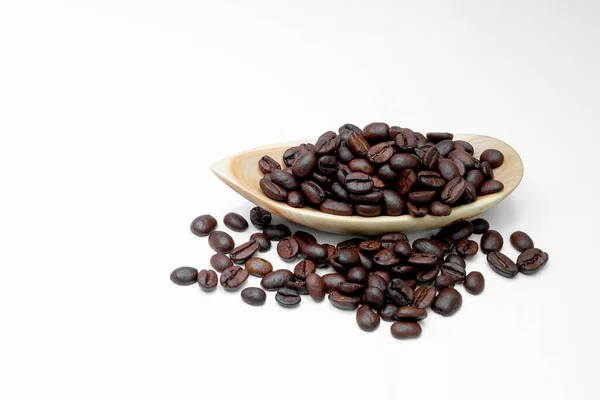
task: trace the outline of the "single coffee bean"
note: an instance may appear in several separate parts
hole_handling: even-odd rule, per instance
[[[440,267],[436,265],[433,268],[419,272],[416,277],[416,282],[421,285],[431,285],[434,281],[438,275],[440,271]]]
[[[388,142],[381,142],[371,147],[368,152],[367,156],[370,162],[374,164],[379,165],[386,163],[392,156],[394,152],[392,145]]]
[[[438,216],[446,216],[450,215],[452,210],[450,206],[445,204],[440,201],[433,201],[429,206],[429,212],[431,215]]]
[[[458,168],[454,162],[450,160],[443,158],[439,158],[437,167],[440,175],[444,180],[449,181],[459,176],[460,176]]]
[[[342,282],[346,282],[346,280],[345,276],[338,273],[330,273],[326,274],[321,277],[325,286],[326,293],[330,293],[337,290],[337,286]]]
[[[271,242],[268,236],[263,233],[259,232],[255,233],[250,236],[250,240],[255,240],[259,245],[259,250],[260,252],[264,252],[268,251],[271,247]]]
[[[472,168],[475,166],[476,160],[475,158],[466,152],[457,150],[453,150],[448,156],[449,159],[461,162],[467,170]]]
[[[316,153],[320,155],[328,154],[334,152],[339,145],[340,139],[336,133],[331,131],[328,131],[321,135],[315,144]]]
[[[241,297],[244,302],[252,306],[259,306],[264,304],[266,300],[266,295],[265,291],[259,288],[255,287],[247,287],[241,291]]]
[[[271,157],[267,155],[265,155],[260,159],[258,164],[259,168],[263,174],[266,174],[272,172],[272,171],[281,169],[281,167],[279,163]]]
[[[407,260],[408,264],[415,265],[413,266],[419,267],[430,268],[436,265],[438,261],[438,257],[434,254],[426,253],[413,253]]]
[[[520,254],[517,260],[517,264],[520,272],[526,275],[531,275],[537,273],[547,262],[549,258],[548,254],[537,248],[534,248],[526,250]]]
[[[272,215],[269,211],[263,209],[257,206],[250,210],[250,219],[252,223],[255,227],[259,229],[263,229],[271,223]]]
[[[306,144],[301,144],[298,146],[299,150],[299,155],[307,152],[316,153],[316,149],[314,145],[310,143],[304,143]]]
[[[309,274],[315,273],[316,269],[315,263],[310,260],[303,260],[298,263],[294,268],[293,272],[296,279],[299,280],[304,281]]]
[[[466,257],[474,255],[478,252],[479,248],[478,244],[475,241],[464,238],[459,240],[455,243],[455,247],[458,254],[462,257]]]
[[[313,300],[317,301],[321,301],[325,297],[326,291],[325,283],[321,277],[315,273],[310,273],[312,274],[307,275],[305,280],[306,284],[306,288],[309,294]]]
[[[392,169],[391,168],[388,162],[382,166],[381,165],[377,171],[377,176],[384,181],[393,181],[397,179],[398,177],[398,173]]]
[[[355,132],[361,134],[362,134],[362,130],[358,127],[355,125],[348,123],[341,126],[338,131],[341,137],[342,135],[343,137],[344,132]]]
[[[371,176],[360,172],[353,172],[346,177],[345,184],[346,189],[351,193],[358,194],[364,194],[370,192],[373,188],[373,182]]]
[[[474,186],[476,190],[479,190],[483,184],[484,180],[484,177],[481,171],[473,169],[467,173],[466,178],[465,177],[466,182],[470,183]]]
[[[283,259],[287,261],[295,259],[298,255],[299,251],[299,246],[295,239],[291,236],[288,236],[280,240],[277,246],[277,252],[279,256]]]
[[[336,307],[343,310],[353,310],[357,309],[360,303],[361,299],[357,297],[347,296],[337,291],[331,291],[328,296],[329,301]]]
[[[408,152],[413,151],[416,147],[416,138],[414,132],[408,128],[404,128],[392,127],[390,130],[390,135],[395,141],[396,146],[399,152]]]
[[[424,238],[421,238],[414,241],[412,247],[415,252],[420,253],[427,253],[435,255],[439,259],[443,259],[444,255],[444,248],[437,243],[432,240]]]
[[[214,290],[219,280],[218,276],[214,270],[207,270],[205,269],[198,272],[197,281],[199,285],[203,290],[208,291]]]
[[[363,284],[367,283],[367,271],[364,267],[358,266],[357,267],[353,267],[349,270],[347,274],[347,278],[348,282]]]
[[[365,285],[355,283],[347,282],[341,282],[338,284],[337,291],[345,295],[351,296],[355,296],[359,297],[363,292],[365,289]]]
[[[453,179],[446,184],[442,190],[440,197],[441,201],[446,204],[451,204],[455,203],[459,199],[460,199],[466,187],[466,181],[460,176]]]
[[[466,263],[464,259],[460,256],[457,254],[449,254],[444,261],[447,262],[452,262],[456,264],[463,266],[461,267],[466,267]]]
[[[528,234],[522,231],[517,231],[512,233],[510,237],[510,241],[513,247],[519,251],[522,252],[526,250],[531,249],[535,247],[533,241]]]
[[[287,287],[283,287],[278,289],[276,294],[275,299],[277,303],[285,307],[292,307],[296,306],[301,302],[301,298],[297,291]]]
[[[455,148],[456,149],[461,149],[472,155],[473,155],[474,151],[474,150],[473,146],[469,143],[465,141],[460,140],[456,140],[455,142],[454,140]]]
[[[380,237],[381,246],[385,249],[392,249],[396,243],[400,241],[407,242],[408,242],[408,238],[405,234],[400,232],[395,232],[397,233],[388,233]]]
[[[427,312],[424,308],[420,308],[413,306],[403,306],[398,308],[395,314],[395,319],[403,321],[419,321],[425,319],[427,316]]]
[[[320,264],[326,261],[328,257],[328,252],[326,248],[322,245],[315,243],[306,243],[300,247],[301,252],[304,257],[312,261],[317,264]]]
[[[367,157],[370,146],[361,133],[352,132],[348,135],[347,142],[348,147],[352,152],[355,156],[365,158]]]
[[[415,204],[409,201],[408,203],[407,201],[407,209],[410,215],[416,218],[421,218],[426,216],[428,212],[428,206],[427,204],[423,204],[421,205]]]
[[[427,150],[423,156],[421,161],[426,168],[432,169],[436,169],[440,156],[438,149],[434,146],[433,146]]]
[[[420,167],[421,163],[418,157],[412,154],[408,153],[399,153],[392,156],[389,161],[390,168],[395,171],[400,171],[406,169],[410,169],[414,170]]]
[[[397,190],[400,195],[403,196],[407,195],[412,190],[415,185],[417,181],[417,175],[414,170],[410,169],[405,169],[400,173],[397,185]]]
[[[223,220],[224,224],[230,229],[234,231],[239,232],[245,231],[248,227],[248,223],[244,217],[239,214],[234,212],[229,212],[231,213],[226,214]]]
[[[462,296],[456,289],[452,288],[447,288],[440,291],[436,297],[432,306],[432,310],[437,313],[445,317],[450,316],[456,313],[462,304]]]
[[[431,142],[436,143],[440,142],[444,140],[452,140],[453,138],[453,134],[445,132],[431,132],[426,134],[427,139]]]
[[[422,329],[418,322],[404,321],[397,321],[392,324],[390,329],[393,337],[397,339],[403,339],[416,338],[420,336],[422,332]]]
[[[197,268],[187,267],[179,267],[170,273],[170,278],[172,282],[178,285],[185,286],[193,284],[197,282],[198,272]]]
[[[485,285],[485,281],[483,276],[480,272],[476,271],[471,271],[466,277],[463,284],[465,288],[470,294],[477,295],[481,293],[484,289]]]
[[[249,275],[248,271],[240,267],[236,266],[232,266],[224,270],[220,277],[220,283],[224,288],[229,290],[233,290],[237,289],[242,286],[247,279]]]
[[[444,241],[449,241],[453,243],[463,238],[468,238],[472,234],[474,229],[472,223],[469,221],[460,221],[452,224],[441,229],[436,236],[439,240]]]
[[[386,299],[385,292],[378,287],[368,287],[364,292],[364,300],[371,308],[376,309],[380,309],[386,305]]]
[[[382,196],[385,214],[391,216],[396,216],[404,214],[405,210],[405,203],[401,196],[396,192],[392,190],[382,190]]]
[[[451,262],[444,262],[441,266],[441,270],[442,274],[451,277],[457,283],[462,282],[465,278],[466,274],[465,267],[455,263]]]
[[[503,239],[501,235],[498,231],[492,230],[488,230],[482,235],[480,244],[482,252],[486,254],[493,252],[496,252],[501,250],[503,246]]]
[[[378,143],[388,139],[389,137],[389,126],[385,123],[378,122],[374,122],[367,125],[363,128],[363,135],[366,140],[370,143]]]
[[[356,321],[359,326],[362,330],[367,332],[375,330],[380,324],[380,316],[372,310],[370,309],[368,305],[363,305],[358,308],[356,316]]]
[[[377,274],[373,273],[371,274],[370,274],[367,280],[367,287],[370,288],[377,288],[384,292],[387,290],[387,286],[389,282],[389,280],[387,280],[383,277]]]
[[[460,199],[461,203],[467,204],[471,203],[477,200],[477,190],[474,185],[470,183],[465,181],[466,182],[465,189]]]
[[[258,243],[254,240],[251,240],[233,249],[230,253],[230,257],[233,262],[237,264],[243,264],[249,259],[258,251],[260,247]]]
[[[517,275],[518,271],[518,267],[509,257],[498,251],[493,251],[495,252],[490,252],[487,256],[487,260],[492,270],[500,275],[508,278],[512,278]]]
[[[352,215],[353,211],[352,206],[346,203],[341,202],[327,199],[320,205],[319,209],[323,212],[330,214],[342,216],[348,216]]]
[[[391,273],[394,278],[400,278],[404,280],[415,278],[420,269],[416,267],[408,265],[399,265],[391,268]]]
[[[483,161],[480,165],[480,170],[485,180],[489,180],[494,179],[494,177],[493,170],[491,166],[487,161]]]
[[[434,282],[434,285],[437,290],[442,290],[449,287],[454,287],[454,286],[456,282],[455,278],[444,274],[439,274],[436,278]]]
[[[247,260],[245,264],[245,268],[249,274],[256,276],[262,277],[273,271],[273,267],[270,262],[262,258],[254,257]]]
[[[235,246],[234,240],[232,238],[228,233],[221,231],[214,231],[209,235],[208,240],[209,246],[215,251],[221,253],[226,253],[232,250]]]
[[[430,190],[428,191],[415,191],[409,194],[408,197],[408,201],[414,204],[421,205],[426,204],[430,202],[436,197],[437,193],[436,191]]]
[[[198,236],[205,236],[211,233],[217,226],[217,222],[215,218],[208,214],[206,214],[198,217],[193,220],[190,226],[191,232]]]
[[[292,165],[292,171],[293,175],[297,178],[305,178],[311,175],[316,167],[317,163],[317,157],[315,153],[309,152],[305,152],[296,157],[295,161]]]
[[[465,177],[466,173],[466,168],[463,163],[458,160],[450,160],[453,161],[455,164],[459,172],[459,176],[464,177]]]
[[[374,189],[379,189],[381,190],[385,188],[386,186],[386,182],[385,182],[377,176],[373,174],[372,178],[374,187]]]
[[[223,254],[219,253],[215,254],[211,257],[210,262],[211,266],[217,271],[221,273],[222,272],[227,268],[233,266],[233,263],[230,258]]]
[[[489,163],[492,167],[493,168],[497,168],[502,164],[504,160],[504,156],[499,150],[493,149],[487,149],[481,154],[480,159],[481,161],[485,161]]]
[[[477,234],[482,234],[488,231],[490,227],[488,221],[482,218],[477,218],[472,221],[473,227],[474,228],[473,232]]]
[[[335,176],[337,181],[343,185],[345,184],[346,177],[352,172],[349,168],[349,167],[345,165],[340,163],[339,165],[338,163],[338,169],[336,172]]]
[[[393,249],[384,249],[375,254],[372,258],[373,262],[378,265],[384,267],[388,267],[399,264],[400,260],[393,251]]]
[[[355,209],[358,215],[366,217],[372,217],[377,216],[381,214],[381,208],[379,205],[365,204],[359,204],[355,206]]]
[[[280,270],[275,270],[269,273],[263,277],[260,283],[263,288],[268,291],[273,291],[283,287],[285,282],[293,280],[294,278],[292,271],[285,269],[278,269]]]
[[[404,280],[397,278],[391,280],[387,288],[387,293],[390,299],[400,306],[411,304],[413,300],[413,291],[407,284]]]
[[[351,162],[355,157],[351,150],[349,148],[345,147],[342,147],[338,148],[336,156],[339,161],[346,164]],[[345,141],[340,143],[345,145]]]
[[[390,302],[388,302],[379,310],[379,314],[382,320],[390,322],[395,321],[394,315],[398,308],[394,303]]]
[[[357,203],[366,204],[376,204],[380,202],[383,196],[382,191],[378,189],[374,189],[366,194],[356,194],[350,193],[349,198],[353,201]]]
[[[441,157],[446,157],[450,152],[454,150],[454,143],[451,139],[446,139],[436,143],[436,147],[440,155],[440,160],[442,159]]]
[[[263,229],[263,233],[272,241],[279,241],[285,237],[290,236],[291,234],[290,228],[283,224],[277,224],[275,225],[270,225]]]
[[[330,187],[332,192],[338,200],[344,201],[348,201],[349,199],[349,194],[342,184],[338,182],[333,182]],[[325,200],[325,202],[329,201],[333,201],[331,200]],[[350,209],[350,213],[352,211],[351,207]]]
[[[287,197],[287,192],[285,189],[271,181],[264,178],[259,181],[260,187],[263,193],[269,198],[276,201],[284,201]]]
[[[360,243],[358,249],[360,251],[369,254],[373,254],[381,250],[382,249],[381,242],[377,240],[365,240]]]
[[[308,291],[306,287],[306,282],[297,280],[294,280],[290,281],[289,280],[284,282],[284,288],[289,288],[294,290],[300,295],[309,295]]]
[[[433,302],[436,296],[436,289],[430,286],[422,286],[414,291],[413,303],[415,307],[424,309],[430,306]]]
[[[313,205],[320,205],[325,199],[325,193],[323,189],[316,183],[312,181],[305,181],[300,185],[302,194],[307,201]]]
[[[285,171],[281,170],[276,170],[271,173],[271,180],[276,184],[287,190],[292,190],[298,187],[298,183],[295,177],[291,174]],[[336,164],[337,167],[337,161]]]
[[[284,152],[283,157],[284,164],[288,167],[291,167],[297,155],[299,150],[298,146],[294,146],[294,147],[289,148]]]
[[[408,242],[403,241],[399,241],[394,244],[394,245],[392,249],[393,251],[400,259],[405,260],[409,258],[412,254],[412,249]]]
[[[479,190],[479,194],[482,196],[499,192],[503,190],[504,186],[502,182],[495,180],[487,180],[489,181],[484,182],[480,189]]]

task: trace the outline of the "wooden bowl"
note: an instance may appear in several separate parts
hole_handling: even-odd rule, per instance
[[[455,140],[465,140],[474,147],[474,154],[477,158],[485,149],[496,149],[504,153],[504,163],[494,170],[494,178],[504,183],[504,191],[480,197],[473,203],[453,207],[451,215],[442,217],[429,215],[422,218],[415,218],[410,215],[366,217],[358,216],[338,216],[325,213],[309,207],[293,208],[282,202],[271,200],[263,194],[259,186],[259,181],[263,175],[258,167],[258,162],[262,156],[269,155],[283,165],[282,154],[289,148],[309,141],[298,141],[264,146],[226,157],[212,165],[211,170],[225,183],[248,200],[272,213],[295,223],[323,231],[346,234],[361,234],[365,235],[430,229],[445,226],[455,221],[471,218],[496,205],[510,194],[520,183],[524,171],[521,158],[512,147],[496,138],[480,135],[455,135]]]

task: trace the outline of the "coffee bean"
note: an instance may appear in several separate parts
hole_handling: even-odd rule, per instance
[[[412,249],[408,242],[403,241],[399,241],[394,244],[394,245],[392,249],[395,254],[402,259],[408,259],[412,254]]]
[[[287,193],[285,189],[271,181],[264,178],[259,181],[260,187],[263,193],[269,198],[276,201],[284,201],[287,197]]]
[[[481,161],[485,161],[489,163],[492,167],[493,168],[497,168],[502,164],[504,160],[504,156],[499,150],[493,149],[487,149],[481,154],[480,159]]]
[[[504,186],[502,182],[495,180],[487,180],[489,181],[484,182],[480,189],[479,190],[479,194],[482,196],[499,192],[503,190]]]
[[[255,233],[250,236],[250,240],[255,240],[259,245],[259,250],[260,252],[264,252],[268,251],[271,247],[271,242],[268,236],[263,233],[259,232]]]
[[[449,287],[453,287],[454,286],[456,282],[455,278],[444,274],[440,274],[435,278],[434,285],[437,290],[442,290]]]
[[[170,278],[172,282],[178,285],[185,286],[193,284],[197,282],[198,272],[197,268],[187,267],[179,267],[170,274]]]
[[[285,237],[290,236],[291,234],[290,228],[283,224],[277,224],[275,225],[270,225],[263,229],[263,233],[272,241],[279,241]]]
[[[357,214],[366,217],[373,217],[381,214],[381,207],[377,205],[369,205],[371,204],[361,205],[360,204],[355,206],[355,211],[356,209]]]
[[[299,155],[307,152],[316,153],[316,149],[314,145],[310,143],[304,143],[306,144],[301,144],[297,147],[299,147]]]
[[[478,170],[472,170],[467,173],[466,178],[465,177],[466,182],[470,183],[474,186],[476,190],[479,190],[483,184],[484,180],[484,177],[482,173]]]
[[[358,194],[363,194],[367,193],[372,190],[373,186],[373,182],[371,176],[360,172],[353,172],[346,177],[345,184],[346,189],[351,193]]]
[[[377,176],[384,181],[392,181],[397,180],[398,176],[397,172],[390,168],[389,162],[379,167],[377,171]]]
[[[397,321],[392,324],[390,329],[392,336],[397,339],[403,339],[416,338],[420,336],[422,332],[421,327],[418,322],[401,321]]]
[[[466,172],[466,168],[463,163],[458,160],[450,160],[453,161],[455,165],[456,165],[459,172],[459,176],[464,177],[465,177]]]
[[[288,167],[291,167],[295,159],[298,154],[298,150],[299,150],[298,146],[294,146],[294,147],[289,148],[284,152],[283,157],[284,164]]]
[[[214,290],[219,280],[218,276],[214,270],[207,270],[205,269],[198,272],[197,281],[199,285],[203,290],[208,291]]]
[[[326,291],[325,283],[321,277],[315,273],[312,273],[306,276],[306,288],[309,294],[313,300],[317,301],[321,301],[325,297]]]
[[[424,308],[420,308],[413,306],[403,306],[398,308],[395,314],[395,319],[403,321],[419,321],[425,319],[427,316],[427,312]]]
[[[451,214],[451,207],[448,205],[444,204],[440,201],[433,201],[429,206],[429,212],[431,215],[438,216],[447,216]]]
[[[534,248],[526,250],[520,254],[517,260],[517,264],[520,272],[526,275],[531,275],[537,273],[547,262],[549,258],[548,254],[537,248]]]
[[[294,259],[298,256],[299,250],[299,246],[295,239],[292,236],[288,236],[280,240],[277,246],[277,252],[280,257],[285,260],[290,260]]]
[[[230,235],[225,232],[221,231],[214,231],[209,235],[208,240],[209,246],[215,251],[221,253],[226,253],[232,250],[235,246],[234,241]]]
[[[363,284],[367,283],[367,270],[363,267],[358,266],[360,267],[353,267],[349,270],[347,274],[347,278],[348,282]]]
[[[492,230],[488,230],[482,235],[480,244],[482,252],[486,253],[496,252],[501,250],[503,246],[503,239],[499,232]]]
[[[464,150],[468,153],[472,155],[473,155],[474,151],[474,150],[473,146],[469,143],[465,141],[460,140],[456,140],[455,142],[454,140],[455,148],[455,149],[459,149],[457,148],[459,147]]]
[[[370,309],[368,305],[363,305],[358,308],[356,316],[356,321],[360,328],[365,331],[372,331],[376,329],[380,324],[380,316],[372,310]]]
[[[473,232],[477,234],[482,234],[488,231],[490,227],[488,221],[482,218],[477,218],[472,221],[473,227],[474,228]]]
[[[397,190],[400,195],[404,196],[410,192],[416,184],[417,180],[417,175],[414,170],[410,169],[404,169],[400,174],[397,184]]]
[[[379,309],[385,306],[386,300],[385,292],[378,287],[368,287],[364,292],[364,299],[367,304],[374,309]]]
[[[437,313],[445,317],[450,316],[456,313],[462,304],[462,296],[456,289],[452,288],[447,288],[441,290],[436,297],[432,306],[432,310]]]
[[[407,202],[407,209],[410,215],[416,218],[421,218],[426,216],[428,212],[428,205],[426,204],[422,205],[418,205],[411,202]]]
[[[230,257],[233,262],[237,264],[243,264],[249,259],[258,251],[260,247],[258,243],[254,240],[251,240],[233,249],[230,253]]]
[[[347,296],[337,291],[331,291],[328,296],[329,301],[336,307],[343,310],[353,310],[357,309],[360,303],[360,298],[351,296]]]
[[[349,148],[345,147],[339,147],[337,151],[337,158],[340,162],[345,163],[350,163],[355,157],[351,150]],[[345,142],[341,142],[342,145]]]
[[[430,202],[436,197],[437,193],[437,192],[432,190],[430,191],[415,191],[409,194],[408,196],[408,200],[409,202],[414,204],[421,205],[426,204]]]
[[[340,282],[337,287],[337,291],[345,295],[354,296],[359,297],[365,289],[365,285],[355,283],[347,282]]]
[[[286,269],[278,269],[280,270],[275,270],[269,273],[263,277],[260,283],[263,288],[268,291],[273,291],[283,287],[285,282],[293,280],[294,276],[292,272]]]
[[[227,267],[233,266],[233,263],[230,258],[223,254],[219,253],[217,253],[212,256],[210,260],[210,264],[215,270],[219,272],[223,272]]]
[[[443,259],[444,255],[444,248],[437,243],[432,240],[424,238],[421,238],[414,241],[412,247],[415,252],[420,253],[427,253],[435,255],[439,259]]]
[[[441,201],[446,204],[451,204],[455,203],[459,199],[460,199],[466,187],[466,181],[460,176],[453,179],[446,184],[442,190],[440,197]]]
[[[342,216],[348,216],[352,215],[353,209],[349,204],[328,199],[323,202],[320,206],[320,211],[330,214]]]
[[[457,283],[462,282],[465,278],[466,274],[465,267],[455,263],[451,262],[444,262],[441,266],[441,270],[442,274],[450,277]]]
[[[340,139],[335,132],[329,131],[321,135],[315,144],[316,153],[320,155],[329,154],[335,151],[339,144]]]
[[[264,304],[266,300],[266,295],[265,291],[259,288],[255,287],[247,287],[241,291],[241,297],[244,302],[252,306],[259,306]]]
[[[379,310],[379,314],[382,320],[390,322],[395,321],[394,315],[398,308],[394,303],[390,302],[388,302]]]
[[[466,267],[466,263],[464,259],[460,256],[456,254],[449,254],[444,261],[447,262],[452,262],[462,266],[462,267]]]
[[[388,142],[382,142],[375,145],[370,148],[367,154],[368,159],[374,164],[379,165],[386,163],[392,156],[394,152],[392,145]]]
[[[500,275],[508,278],[512,278],[517,275],[518,271],[518,267],[509,257],[498,251],[493,251],[495,252],[490,252],[487,256],[487,260],[492,270]]]
[[[400,152],[404,152],[413,151],[416,147],[416,138],[414,132],[408,128],[404,128],[392,127],[390,130],[390,135],[395,141],[396,146]]]
[[[247,279],[249,275],[248,271],[237,266],[232,266],[224,270],[220,277],[220,283],[224,288],[229,290],[233,290],[237,289],[242,286]]]
[[[279,163],[271,157],[267,155],[265,156],[264,156],[260,159],[258,164],[259,168],[263,174],[266,174],[271,172],[274,170],[282,169]]]
[[[407,237],[404,233],[397,232],[395,233],[388,233],[380,237],[381,246],[385,249],[389,249],[393,248],[396,243],[400,241],[407,242],[408,242],[408,238]]]
[[[291,281],[289,280],[284,282],[284,288],[288,288],[293,290],[297,292],[300,295],[309,295],[308,291],[306,287],[306,282],[297,280],[293,280]]]
[[[270,212],[265,210],[260,207],[253,207],[250,211],[250,219],[252,223],[255,227],[259,229],[263,229],[271,223],[272,215]]]
[[[378,189],[374,189],[366,194],[357,194],[349,193],[349,197],[352,201],[363,204],[375,204],[379,203],[383,196],[382,191]]]
[[[365,139],[362,134],[354,132],[349,134],[347,140],[347,144],[350,149],[355,156],[365,158],[367,157],[370,146]]]
[[[483,161],[480,165],[480,170],[485,180],[495,179],[494,178],[493,170],[491,166],[487,161]]]
[[[440,267],[436,265],[432,268],[428,270],[424,270],[418,273],[417,274],[416,278],[416,282],[421,285],[428,285],[432,284],[438,275],[440,271]]]
[[[478,252],[479,248],[477,242],[465,238],[459,240],[455,243],[455,247],[458,254],[463,257],[466,257],[474,255]]]
[[[406,169],[410,169],[414,170],[420,167],[421,163],[418,157],[412,154],[408,153],[399,153],[394,155],[390,158],[389,163],[391,169],[396,171],[400,171]]]
[[[391,300],[400,306],[411,304],[413,300],[413,291],[407,284],[404,280],[397,278],[391,280],[387,288],[387,293]]]
[[[384,207],[384,211],[386,215],[395,216],[402,215],[405,211],[405,203],[401,196],[397,192],[390,190],[382,190],[382,195]]]
[[[375,122],[367,125],[363,128],[363,135],[366,140],[370,143],[378,143],[388,139],[389,131],[389,127],[386,123]]]
[[[217,222],[215,218],[208,214],[206,214],[198,217],[193,220],[190,226],[191,232],[198,236],[205,236],[211,233],[217,226]]]
[[[330,273],[326,274],[321,277],[325,286],[326,293],[330,293],[337,290],[338,285],[342,282],[346,282],[346,280],[345,276],[338,273]]]
[[[452,224],[441,229],[436,236],[439,240],[444,241],[450,241],[452,244],[461,239],[468,238],[472,234],[474,229],[473,224],[469,221],[460,221]]]
[[[304,197],[308,202],[314,205],[318,205],[322,203],[325,199],[325,193],[323,189],[316,183],[312,181],[306,181],[301,184],[301,190]]]
[[[435,144],[444,140],[452,140],[453,138],[453,134],[445,132],[431,132],[426,134],[427,139]]]
[[[465,181],[466,182],[465,189],[460,199],[460,201],[464,204],[468,204],[473,202],[477,200],[477,190],[474,185],[470,183]]]
[[[476,159],[472,156],[466,152],[457,150],[453,150],[448,156],[449,159],[454,161],[458,161],[462,163],[466,169],[470,169],[474,167],[475,165]]]
[[[341,126],[338,131],[340,134],[341,137],[345,131],[350,132],[355,132],[361,134],[362,134],[362,130],[358,127],[355,125],[348,123]]]
[[[310,176],[316,167],[317,163],[317,157],[315,153],[310,152],[306,152],[296,157],[295,161],[292,165],[292,171],[293,175],[297,178],[304,178]]]
[[[433,302],[436,296],[436,289],[432,287],[428,286],[422,286],[414,291],[413,302],[415,307],[424,309],[430,306]]]
[[[384,267],[389,267],[398,264],[400,260],[393,251],[392,249],[384,249],[375,254],[372,258],[373,262],[378,265]]]
[[[485,285],[485,281],[483,276],[480,272],[472,271],[466,277],[463,284],[465,288],[470,294],[477,295],[481,293],[484,289]]]
[[[256,276],[262,277],[273,271],[273,267],[270,262],[261,258],[255,257],[247,260],[245,264],[245,268],[249,274]]]
[[[423,164],[426,168],[433,169],[437,168],[437,164],[439,160],[440,155],[438,150],[437,147],[433,146],[426,151],[421,160]]]
[[[438,257],[436,255],[427,253],[413,253],[407,260],[408,263],[417,267],[423,267],[428,268],[435,266],[438,261]]]
[[[533,241],[528,234],[522,231],[517,231],[512,233],[510,237],[510,241],[513,247],[519,251],[522,252],[526,250],[531,249],[535,247]]]
[[[308,275],[312,274],[316,271],[316,267],[314,262],[310,260],[303,260],[298,263],[294,268],[293,272],[296,279],[304,281]]]
[[[283,287],[278,289],[276,294],[275,299],[277,303],[285,307],[292,307],[296,306],[301,302],[301,298],[297,291],[287,287]]]

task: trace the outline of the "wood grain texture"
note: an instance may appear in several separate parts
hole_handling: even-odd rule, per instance
[[[493,171],[496,179],[504,183],[504,188],[502,192],[479,197],[475,203],[454,207],[450,216],[440,217],[428,215],[422,218],[415,218],[409,215],[368,217],[356,216],[338,216],[327,214],[309,207],[293,208],[284,203],[273,201],[263,194],[259,186],[259,181],[263,175],[258,167],[258,159],[268,154],[283,165],[282,156],[285,150],[292,146],[312,141],[299,141],[270,145],[250,150],[227,157],[213,164],[211,169],[223,182],[250,201],[276,215],[298,224],[323,231],[346,234],[379,234],[389,232],[400,232],[438,228],[458,220],[471,218],[496,205],[514,191],[522,179],[524,170],[521,158],[511,146],[495,138],[481,135],[455,135],[455,140],[466,140],[473,145],[476,158],[486,149],[496,149],[501,151],[505,158],[503,165]]]

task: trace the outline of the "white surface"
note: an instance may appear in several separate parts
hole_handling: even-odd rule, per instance
[[[509,399],[513,398],[598,399],[598,261],[584,251],[597,251],[597,213],[597,183],[600,70],[600,9],[597,2],[405,2],[147,1],[3,1],[0,6],[0,164],[2,186],[0,229],[0,399],[256,398],[260,399],[361,398]],[[264,308],[251,308],[240,301],[238,293],[202,293],[197,286],[179,287],[168,281],[171,270],[184,264],[206,269],[211,252],[205,240],[196,237],[187,230],[192,218],[208,211],[219,219],[231,209],[245,214],[252,206],[211,175],[207,166],[227,154],[261,144],[314,136],[347,122],[363,125],[376,119],[422,131],[443,130],[497,136],[514,146],[525,160],[525,178],[515,194],[484,216],[507,238],[513,230],[525,229],[552,259],[540,275],[507,280],[491,273],[480,253],[467,268],[484,272],[487,287],[479,298],[465,294],[463,308],[452,318],[429,315],[419,341],[394,341],[384,321],[376,333],[363,333],[356,325],[353,314],[304,298],[299,309],[284,310],[275,303],[271,292]],[[573,189],[576,198],[559,194],[560,187]],[[271,253],[266,256],[278,267],[285,265]],[[233,236],[239,242],[254,230]]]

